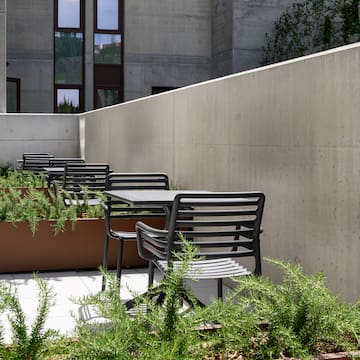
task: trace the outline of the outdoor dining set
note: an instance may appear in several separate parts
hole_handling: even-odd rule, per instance
[[[186,248],[190,243],[197,251],[187,268],[185,278],[194,279],[217,279],[217,297],[223,298],[223,279],[252,274],[261,275],[260,239],[262,218],[265,199],[264,193],[258,191],[244,192],[221,192],[202,190],[170,190],[168,174],[161,172],[114,172],[107,163],[89,163],[80,158],[58,158],[50,154],[25,153],[19,163],[18,169],[42,173],[46,176],[49,189],[66,191],[67,195],[66,201],[71,201],[71,194],[77,201],[81,201],[84,188],[95,197],[86,200],[101,204],[105,214],[103,265],[104,270],[108,271],[109,242],[113,240],[118,242],[116,276],[121,279],[122,265],[124,255],[124,243],[130,240],[137,241],[138,254],[149,263],[148,287],[152,288],[154,281],[154,272],[156,268],[165,276],[170,271],[182,266],[182,258],[178,254],[184,254]],[[135,228],[130,232],[114,226],[114,219],[142,219],[136,222]],[[146,219],[160,216],[164,218],[163,228],[155,228],[146,223]],[[104,275],[102,283],[102,290],[106,290],[106,279]],[[99,200],[95,195],[99,193],[103,193],[103,199]]]

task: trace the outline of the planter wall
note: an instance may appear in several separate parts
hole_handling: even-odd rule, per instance
[[[52,227],[55,223],[51,221],[40,221],[38,230],[33,237],[27,223],[21,222],[16,223],[16,227],[8,222],[0,221],[0,272],[5,273],[56,270],[62,270],[98,268],[102,264],[105,224],[103,219],[90,219],[82,218],[77,221],[75,230],[71,231],[71,224],[67,223],[67,231],[55,235]],[[136,241],[125,241],[123,267],[131,267],[147,266],[146,262],[138,256]],[[128,220],[119,220],[114,227],[127,231],[133,231],[137,220],[132,219]],[[110,239],[109,258],[109,266],[116,266],[116,255],[118,242]],[[142,219],[146,223],[155,227],[164,228],[164,218]]]

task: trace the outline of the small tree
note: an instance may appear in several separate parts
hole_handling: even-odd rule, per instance
[[[266,43],[263,49],[263,65],[274,63],[347,44],[360,41],[360,0],[306,0],[302,2],[295,3],[284,11],[280,16],[275,23],[271,34],[265,34]]]

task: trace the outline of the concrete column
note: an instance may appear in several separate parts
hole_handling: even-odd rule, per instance
[[[94,80],[93,76],[94,72],[93,51],[94,31],[94,0],[86,0],[85,15],[85,41],[84,64],[85,68],[84,75],[85,103],[85,111],[93,110],[94,98]]]
[[[7,59],[6,52],[6,0],[0,0],[0,113],[6,113],[6,63]]]
[[[212,33],[211,31],[212,39],[212,77],[218,77],[230,74],[232,73],[233,51],[233,0],[214,0],[212,3]]]

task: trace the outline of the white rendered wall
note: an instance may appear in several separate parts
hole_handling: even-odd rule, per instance
[[[155,96],[88,113],[81,116],[83,151],[89,161],[108,161],[115,171],[166,171],[174,182],[182,188],[237,191],[262,190],[267,196],[263,227],[262,255],[302,263],[306,272],[324,271],[333,290],[343,292],[343,296],[352,299],[359,297],[360,249],[360,43],[315,55],[226,77]],[[264,262],[264,273],[277,280],[278,274],[274,268]]]

